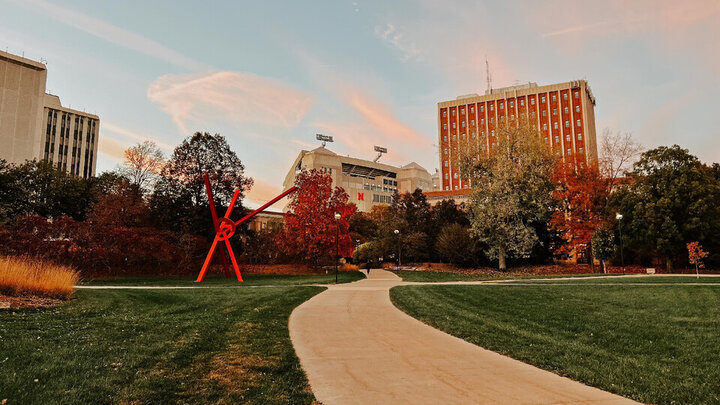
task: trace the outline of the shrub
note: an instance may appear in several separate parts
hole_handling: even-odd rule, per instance
[[[74,292],[73,287],[79,279],[79,273],[72,268],[67,266],[57,265],[26,257],[0,257],[0,293],[13,296],[28,295],[34,295],[52,298],[69,299]]]

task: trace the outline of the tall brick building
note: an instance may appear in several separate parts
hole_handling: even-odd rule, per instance
[[[440,178],[442,194],[466,195],[470,187],[469,181],[461,178],[457,165],[458,156],[464,151],[477,150],[481,153],[491,153],[496,143],[496,130],[499,125],[525,117],[540,133],[549,149],[560,156],[569,165],[583,165],[597,160],[597,146],[594,113],[595,99],[586,81],[578,80],[541,87],[534,83],[489,90],[482,96],[475,94],[461,96],[454,100],[438,103],[438,118]]]

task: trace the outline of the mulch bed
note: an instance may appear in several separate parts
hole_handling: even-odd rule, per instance
[[[44,308],[53,307],[63,303],[63,300],[58,299],[30,296],[26,296],[18,297],[14,296],[0,295],[0,309],[38,308]]]

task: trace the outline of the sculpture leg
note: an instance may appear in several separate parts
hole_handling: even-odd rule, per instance
[[[213,242],[206,258],[203,265],[200,273],[196,281],[197,282],[201,282],[204,278],[214,254],[217,246],[218,244],[219,239],[216,235],[216,237]]]
[[[235,273],[239,282],[243,282],[243,280],[240,271],[230,244],[229,240],[226,239],[225,242],[226,247],[228,252],[235,271]]]

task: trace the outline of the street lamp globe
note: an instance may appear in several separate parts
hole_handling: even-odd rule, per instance
[[[396,235],[400,233],[400,231],[396,229],[394,230],[394,234],[396,234]]]
[[[623,217],[623,215],[619,213],[616,213],[616,219],[621,220]]]
[[[336,220],[339,220],[341,218],[341,214],[337,212],[335,212],[334,216]]]

